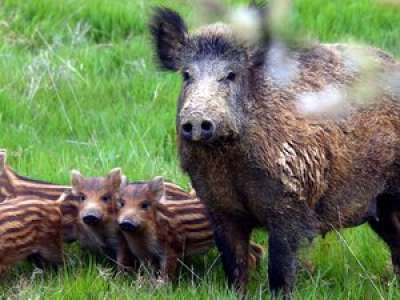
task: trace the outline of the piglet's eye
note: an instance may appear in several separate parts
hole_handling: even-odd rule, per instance
[[[110,201],[111,199],[111,197],[109,196],[103,196],[101,199],[102,201],[106,203]]]
[[[146,210],[150,207],[150,203],[146,202],[144,202],[141,204],[141,208],[144,210]]]
[[[119,200],[117,203],[117,207],[120,208],[124,207],[125,203],[123,200]]]
[[[83,201],[82,202],[86,200],[86,196],[82,194],[80,194],[79,197],[79,201]]]

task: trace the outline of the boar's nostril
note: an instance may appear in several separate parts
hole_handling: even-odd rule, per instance
[[[137,231],[135,230],[139,229],[139,224],[138,224],[135,222],[127,220],[123,221],[119,224],[121,230],[130,232]]]
[[[188,122],[187,122],[183,124],[181,128],[182,128],[182,134],[183,138],[190,141],[191,139],[192,141],[192,135],[193,127],[192,123]]]
[[[205,140],[209,140],[214,134],[214,130],[215,128],[212,122],[207,120],[203,120],[201,124],[201,130],[202,138]]]
[[[208,132],[208,131],[212,130],[213,126],[211,122],[209,121],[203,121],[201,124],[201,128],[204,132]]]
[[[91,215],[87,215],[83,217],[83,222],[88,225],[94,225],[99,223],[100,222],[100,218],[97,216],[90,214]]]

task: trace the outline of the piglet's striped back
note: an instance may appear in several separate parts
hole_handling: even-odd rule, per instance
[[[3,271],[8,266],[31,255],[37,255],[43,260],[53,264],[58,264],[62,262],[63,249],[62,246],[62,215],[58,201],[52,201],[29,197],[16,198],[0,204],[0,271]]]
[[[171,200],[158,205],[157,215],[159,222],[160,230],[165,232],[165,228],[169,228],[165,236],[161,235],[161,239],[164,239],[173,248],[184,256],[189,256],[204,253],[215,245],[213,234],[213,229],[207,214],[205,207],[198,198],[189,198],[191,199],[173,201]],[[264,249],[258,244],[251,242],[249,250],[249,263],[253,268],[257,265],[264,254]]]
[[[5,200],[21,196],[31,196],[38,197],[51,200],[55,200],[59,198],[61,194],[72,189],[70,186],[62,185],[55,184],[43,181],[37,180],[22,176],[17,173],[10,167],[6,163],[6,154],[5,150],[0,150],[0,202]]]
[[[157,216],[161,227],[166,225],[170,229],[165,235],[161,237],[167,240],[171,247],[182,253],[184,256],[188,256],[203,253],[209,249],[214,245],[213,232],[211,225],[208,219],[204,205],[197,198],[191,199],[192,198],[184,200],[169,200],[168,202],[160,203],[157,212]]]
[[[165,196],[165,200],[170,200],[174,201],[179,200],[186,200],[189,198],[195,198],[195,194],[194,192],[191,194],[185,191],[183,188],[176,184],[171,182],[164,182],[165,193],[164,198]]]

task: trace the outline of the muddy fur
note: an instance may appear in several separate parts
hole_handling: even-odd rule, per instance
[[[299,113],[296,108],[297,100],[305,93],[318,93],[328,86],[345,87],[358,83],[361,79],[361,70],[346,65],[346,54],[351,46],[337,44],[331,45],[315,44],[306,48],[290,49],[291,61],[295,61],[296,76],[284,86],[277,82],[267,63],[274,50],[274,43],[270,42],[247,49],[235,41],[228,25],[210,25],[190,34],[183,25],[176,29],[177,24],[185,24],[176,13],[161,8],[155,12],[151,26],[156,52],[164,67],[172,71],[180,71],[183,75],[183,84],[177,111],[178,146],[182,168],[189,174],[194,188],[207,207],[214,222],[215,237],[229,282],[244,290],[248,277],[247,253],[250,235],[254,227],[265,227],[269,234],[269,284],[272,291],[283,291],[289,296],[294,283],[296,268],[296,252],[301,245],[311,241],[318,234],[324,234],[332,230],[360,225],[369,221],[376,232],[389,246],[396,272],[400,266],[400,228],[397,216],[400,201],[399,174],[400,96],[383,84],[377,92],[377,101],[363,106],[349,106],[349,113],[338,119],[308,117]],[[379,64],[376,72],[387,73],[400,69],[399,63],[389,55],[377,49],[365,49],[369,57]],[[205,120],[212,123],[213,131],[204,133],[200,124]]]

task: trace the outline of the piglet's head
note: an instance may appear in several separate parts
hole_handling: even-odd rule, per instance
[[[126,233],[134,233],[152,231],[155,225],[155,211],[159,205],[159,203],[165,192],[163,177],[156,177],[152,180],[144,183],[136,183],[130,184],[122,188],[120,197],[117,202],[118,218],[118,223],[121,230]]]
[[[81,175],[79,171],[72,171],[71,180],[73,194],[77,195],[79,197],[80,205],[79,211],[80,221],[87,226],[98,226],[112,221],[115,213],[115,205],[120,189],[120,187],[123,182],[123,176],[120,168],[112,169],[105,177],[85,177]]]

